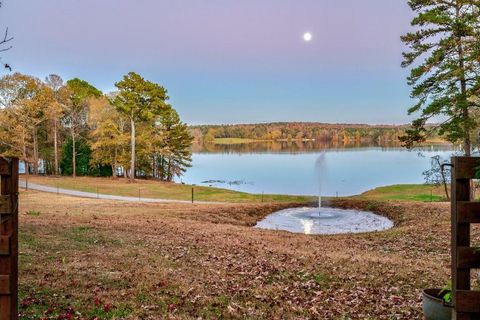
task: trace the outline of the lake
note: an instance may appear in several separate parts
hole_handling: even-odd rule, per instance
[[[359,194],[376,187],[397,184],[413,184],[424,183],[422,172],[430,167],[431,157],[439,155],[447,160],[454,152],[450,145],[432,145],[409,151],[397,145],[358,145],[335,146],[309,141],[300,143],[272,142],[225,145],[196,146],[194,149],[192,166],[180,180],[189,184],[218,187],[252,193],[310,195],[317,195],[319,187],[318,177],[315,171],[315,164],[320,155],[324,157],[322,194],[329,196],[345,196]]]

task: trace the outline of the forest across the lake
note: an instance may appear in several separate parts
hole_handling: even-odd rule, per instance
[[[334,144],[371,143],[400,143],[399,137],[404,136],[410,125],[379,125],[357,124],[332,124],[316,122],[274,122],[270,123],[246,124],[216,125],[198,125],[189,127],[191,135],[195,138],[195,142],[199,144],[210,143],[231,144],[256,142],[260,140],[267,141],[305,141],[312,140],[326,142],[330,142]],[[431,142],[441,142],[442,140],[435,135],[433,135],[427,139]],[[433,127],[436,125],[432,124],[429,126]]]

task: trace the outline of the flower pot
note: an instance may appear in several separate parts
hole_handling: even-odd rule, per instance
[[[443,297],[443,293],[441,296],[440,293],[441,289],[425,289],[423,292],[423,311],[425,320],[452,320],[452,307],[444,302]]]

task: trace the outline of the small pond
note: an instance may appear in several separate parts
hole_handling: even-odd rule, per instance
[[[356,233],[380,231],[389,229],[393,227],[393,222],[387,218],[370,212],[329,208],[290,208],[273,213],[257,223],[255,227],[264,229],[277,230],[283,230],[295,233],[328,235],[335,234]]]

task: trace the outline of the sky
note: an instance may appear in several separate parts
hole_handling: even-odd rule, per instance
[[[9,27],[9,33],[14,37],[13,48],[2,55],[2,61],[9,63],[14,70],[42,78],[51,73],[59,74],[65,79],[80,77],[105,92],[113,91],[116,83],[128,72],[135,71],[147,79],[163,85],[169,91],[170,101],[187,124],[252,123],[278,121],[307,121],[339,123],[401,124],[411,121],[406,111],[412,104],[406,82],[407,71],[400,67],[404,47],[399,37],[410,29],[411,13],[405,0],[127,0],[5,0],[0,11],[1,27]],[[310,42],[303,41],[305,32],[313,34]]]

